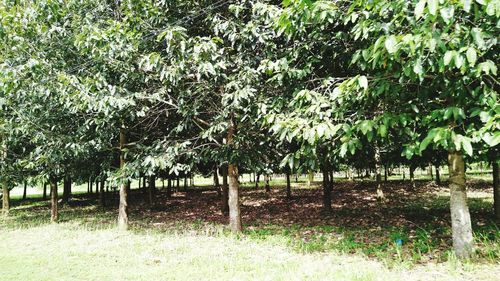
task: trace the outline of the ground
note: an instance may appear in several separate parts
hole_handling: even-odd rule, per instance
[[[59,224],[50,225],[48,202],[32,195],[24,201],[14,196],[13,208],[8,217],[0,219],[0,274],[2,280],[195,280],[203,279],[234,280],[496,280],[500,280],[500,232],[491,215],[492,193],[490,184],[483,181],[469,181],[469,199],[475,237],[478,246],[475,259],[463,262],[457,261],[450,252],[451,242],[448,206],[448,189],[427,181],[418,181],[414,189],[408,181],[390,180],[384,187],[388,201],[382,205],[375,198],[374,182],[337,180],[333,192],[333,212],[329,214],[321,213],[321,192],[318,182],[309,187],[303,182],[293,183],[293,196],[290,200],[285,197],[282,179],[275,179],[271,193],[267,193],[261,188],[256,189],[253,183],[244,183],[242,189],[243,235],[234,236],[227,230],[227,219],[220,211],[220,201],[216,192],[205,187],[176,192],[171,199],[160,188],[155,206],[146,206],[141,190],[133,190],[131,198],[131,232],[121,233],[115,230],[117,194],[108,194],[107,208],[98,208],[95,195],[76,194],[70,204],[62,207]]]

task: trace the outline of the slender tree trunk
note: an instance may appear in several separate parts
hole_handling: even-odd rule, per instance
[[[219,180],[218,173],[218,168],[216,164],[214,167],[213,174],[214,188],[216,189],[218,196],[222,196]]]
[[[376,173],[377,195],[377,200],[382,201],[386,198],[385,197],[382,189],[381,174],[382,170],[381,157],[380,149],[378,145],[376,145],[375,148],[375,156],[374,154],[375,162]]]
[[[120,186],[119,197],[118,223],[118,228],[121,230],[128,230],[128,189],[127,185],[130,184],[123,178]],[[126,136],[125,128],[121,127],[120,130],[120,169],[123,169],[125,165],[125,156],[124,149],[127,141]]]
[[[8,187],[8,185],[6,181],[5,180],[2,184],[3,195],[2,200],[2,211],[4,215],[8,215],[10,208],[10,191]]]
[[[384,182],[387,183],[388,181],[388,172],[387,165],[384,165]]]
[[[242,231],[241,215],[240,210],[239,193],[238,174],[238,170],[237,166],[233,164],[229,164],[228,167],[229,191],[229,201],[228,199],[229,207],[229,212],[230,228],[233,233],[238,233]]]
[[[435,181],[437,185],[440,185],[441,183],[440,174],[440,170],[438,165],[436,165],[435,168]]]
[[[229,220],[230,228],[233,233],[241,233],[242,229],[239,193],[238,172],[238,167],[233,163],[229,163],[227,171],[228,175],[229,187],[228,197],[229,211]],[[228,146],[233,146],[233,139],[236,132],[236,126],[233,119],[233,116],[230,117],[230,123],[227,134],[227,142]]]
[[[167,197],[170,198],[172,194],[172,178],[171,180],[170,175],[167,182]]]
[[[89,180],[90,190],[89,188],[89,193],[92,194],[93,192],[93,180],[91,177]]]
[[[142,179],[139,175],[138,184],[138,189],[141,190],[141,179]]]
[[[99,180],[97,177],[95,180],[95,189],[96,195],[99,191]]]
[[[287,171],[286,174],[286,196],[287,198],[291,198],[291,189],[290,176],[290,172]]]
[[[156,180],[156,176],[152,175],[149,180],[148,197],[148,204],[149,206],[153,206],[154,200],[154,193],[156,188],[155,186]]]
[[[105,207],[106,203],[105,196],[105,182],[104,177],[102,177],[100,185],[99,194],[99,204],[101,207]]]
[[[57,179],[52,177],[50,180],[51,194],[51,222],[53,222],[53,223],[58,221],[58,194]]]
[[[44,183],[43,186],[43,200],[46,200],[47,198],[47,183]]]
[[[228,173],[227,166],[224,165],[221,170],[222,174],[222,213],[226,216],[230,215],[229,214],[229,194],[228,177]]]
[[[178,176],[176,179],[176,191],[178,192],[180,189],[180,179]]]
[[[269,175],[267,173],[264,175],[265,185],[265,189],[266,193],[270,193],[271,189],[270,190]]]
[[[498,163],[495,158],[492,161],[493,185],[494,199],[494,212],[496,220],[497,223],[500,224],[500,195],[499,180],[500,182],[499,175],[499,167]]]
[[[22,200],[26,200],[27,198],[27,183],[25,180],[23,183],[23,195]]]
[[[314,180],[314,173],[313,171],[309,171],[308,175],[307,186],[307,187],[311,187],[311,185]]]
[[[448,154],[448,160],[449,168],[450,206],[452,225],[452,229],[453,245],[455,253],[459,258],[467,258],[472,255],[474,247],[470,215],[467,203],[465,180],[465,167],[462,152],[458,151],[450,151]]]
[[[432,181],[434,180],[433,171],[433,165],[431,164],[429,164],[429,174],[431,178],[431,182]]]
[[[329,178],[329,172],[327,167],[324,167],[322,172],[323,174],[323,211],[326,213],[330,213],[332,209],[331,204],[331,190]]]
[[[146,196],[147,192],[147,190],[146,177],[144,177],[146,176],[142,177],[142,191],[144,196]]]
[[[260,174],[257,174],[255,184],[255,188],[258,189],[259,188]]]
[[[411,183],[413,188],[415,188],[415,166],[411,164],[410,165],[409,169],[410,177],[410,181]]]

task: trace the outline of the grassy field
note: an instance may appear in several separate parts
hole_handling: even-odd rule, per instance
[[[227,230],[225,217],[219,212],[219,200],[215,192],[176,192],[172,198],[166,198],[164,192],[158,191],[156,206],[146,207],[140,190],[134,190],[131,199],[131,232],[121,233],[115,230],[117,196],[113,193],[108,194],[108,207],[98,208],[95,196],[84,194],[85,186],[74,187],[77,192],[71,202],[60,209],[61,223],[49,224],[49,202],[41,200],[39,192],[33,192],[26,201],[19,198],[19,189],[14,192],[12,209],[9,216],[0,219],[0,280],[486,280],[500,280],[500,232],[491,215],[492,194],[490,184],[482,181],[469,181],[469,200],[477,249],[476,258],[468,261],[457,261],[451,252],[447,188],[420,180],[413,191],[407,184],[393,179],[385,186],[389,204],[379,205],[374,198],[373,182],[337,182],[335,186],[332,215],[321,214],[321,192],[317,182],[307,189],[302,181],[293,184],[293,199],[284,198],[283,181],[275,177],[271,194],[266,194],[261,188],[256,189],[248,182],[242,190],[242,209],[245,232],[236,237]]]

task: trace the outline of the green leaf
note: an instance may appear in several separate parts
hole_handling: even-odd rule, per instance
[[[461,2],[463,6],[465,11],[468,12],[469,12],[471,7],[472,1],[473,0],[462,0],[459,2]]]
[[[469,47],[466,53],[467,59],[471,65],[474,65],[476,62],[477,58],[477,54],[474,48],[473,47]]]
[[[397,50],[397,41],[395,36],[394,35],[390,35],[392,36],[387,37],[384,44],[388,52],[391,54],[395,53]]]
[[[465,137],[463,137],[462,140],[462,146],[466,153],[470,156],[472,156],[473,152],[473,151],[470,139]]]
[[[432,15],[436,15],[437,13],[438,8],[439,4],[439,0],[429,0],[427,1],[428,5],[429,13]]]
[[[358,83],[360,87],[366,89],[364,90],[368,89],[368,81],[366,77],[367,76],[359,76],[358,81]]]
[[[447,51],[444,56],[444,64],[445,66],[449,65],[454,56],[454,51]]]
[[[416,19],[419,19],[422,15],[425,7],[426,1],[427,0],[421,0],[416,4],[414,12]]]

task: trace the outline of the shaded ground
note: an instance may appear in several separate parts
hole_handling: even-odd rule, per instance
[[[318,185],[301,189],[297,183],[293,187],[293,197],[287,200],[283,186],[274,186],[269,194],[262,188],[244,187],[241,192],[242,216],[246,235],[260,240],[273,239],[277,236],[284,237],[287,245],[302,252],[311,252],[335,250],[351,253],[360,253],[392,263],[396,262],[423,263],[434,261],[442,262],[450,259],[451,238],[447,188],[427,182],[417,182],[414,189],[409,182],[391,181],[383,185],[388,202],[381,205],[375,198],[375,186],[373,182],[335,182],[332,204],[333,210],[331,214],[323,214],[321,206],[321,191]],[[133,189],[130,208],[132,228],[138,230],[152,230],[197,234],[220,235],[228,231],[225,227],[227,220],[220,210],[221,203],[216,191],[209,188],[177,192],[169,199],[161,189],[157,192],[155,205],[151,207],[145,204],[142,191]],[[469,200],[476,239],[478,246],[477,259],[489,263],[496,263],[500,257],[500,235],[498,227],[493,221],[491,209],[492,187],[483,182],[471,182],[469,186]],[[62,206],[61,221],[77,221],[81,224],[99,228],[112,227],[115,222],[117,199],[116,192],[107,195],[108,208],[103,209],[95,208],[96,200],[94,196],[80,195],[75,197],[68,206]],[[12,211],[13,215],[5,225],[42,224],[48,221],[49,210],[47,202],[29,202],[13,202],[20,205]],[[396,245],[400,240],[402,245]]]

